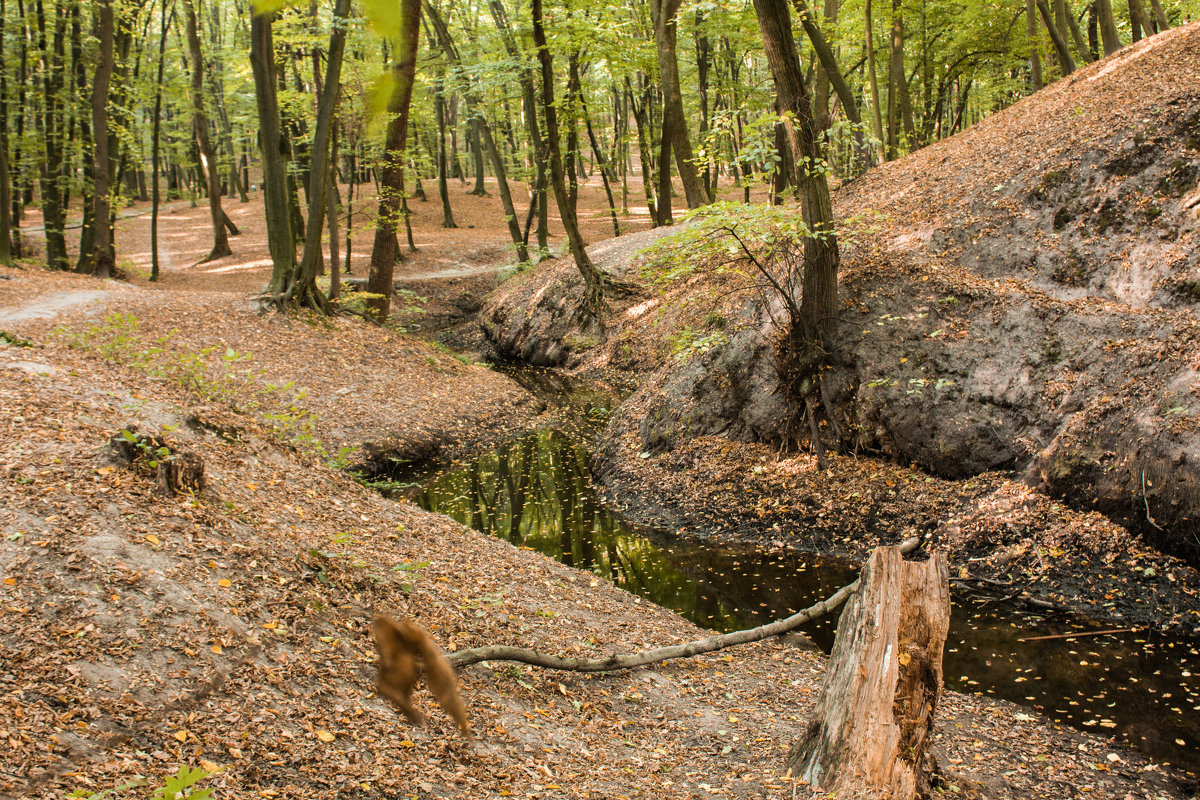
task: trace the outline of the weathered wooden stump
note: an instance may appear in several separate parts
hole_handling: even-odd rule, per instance
[[[928,796],[932,760],[927,751],[929,735],[942,684],[942,653],[949,627],[950,607],[948,572],[944,557],[936,554],[926,562],[905,562],[898,547],[882,547],[875,550],[861,572],[860,585],[843,610],[826,677],[809,729],[792,750],[787,763],[793,775],[841,798],[852,797],[904,799]]]

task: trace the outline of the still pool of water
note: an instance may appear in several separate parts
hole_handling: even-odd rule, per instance
[[[564,563],[606,577],[621,587],[719,632],[751,627],[783,617],[822,599],[857,576],[853,563],[780,551],[710,545],[669,538],[629,524],[600,504],[589,474],[587,450],[559,431],[540,429],[466,464],[453,467],[431,477],[414,499],[425,508],[445,514],[473,528],[537,550]],[[982,693],[1025,705],[1064,723],[1101,735],[1117,735],[1152,758],[1200,773],[1200,643],[1137,634],[1089,635],[1104,628],[1082,618],[1036,616],[1000,604],[982,604],[956,595],[944,664],[947,687],[958,691]],[[836,614],[812,623],[804,630],[828,653],[835,633]],[[1075,638],[1033,638],[1075,633]]]

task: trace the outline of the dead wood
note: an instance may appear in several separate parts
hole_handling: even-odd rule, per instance
[[[950,618],[949,574],[944,556],[936,553],[926,562],[905,562],[899,547],[877,547],[863,568],[859,587],[842,612],[829,667],[809,728],[792,750],[787,764],[795,776],[839,797],[865,797],[904,800],[929,796],[932,759],[928,752],[929,735],[942,686],[942,655]]]

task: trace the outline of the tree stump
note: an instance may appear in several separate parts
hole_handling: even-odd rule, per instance
[[[948,572],[944,557],[936,554],[926,562],[905,562],[898,547],[877,547],[862,570],[859,587],[842,612],[827,674],[812,720],[803,738],[793,747],[787,763],[793,775],[839,797],[865,797],[901,800],[929,795],[932,758],[927,753],[929,733],[942,686],[942,652],[949,628],[950,608]]]

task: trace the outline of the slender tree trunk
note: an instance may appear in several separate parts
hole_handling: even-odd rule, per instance
[[[660,224],[654,188],[653,169],[649,154],[645,115],[647,106],[638,104],[633,98],[632,88],[627,79],[627,94],[637,133],[638,151],[644,192],[650,217],[656,226]]]
[[[481,99],[473,89],[466,94],[466,103],[475,134],[479,138],[481,147],[487,150],[491,157],[507,226],[520,263],[529,261],[527,245],[521,231],[507,178],[503,151],[496,142],[492,130],[480,111],[483,106]],[[461,67],[461,60],[450,34],[449,29],[436,7],[427,1],[424,5],[427,17],[439,43],[451,64]]]
[[[331,144],[334,120],[340,89],[340,77],[351,0],[337,0],[333,13],[333,21],[326,61],[326,74],[318,108],[310,164],[310,182],[307,188],[308,209],[303,254],[294,280],[285,297],[286,301],[324,313],[328,311],[328,301],[316,283],[323,252],[322,239],[331,161]]]
[[[63,118],[61,103],[65,69],[64,42],[66,31],[66,15],[56,13],[52,44],[47,38],[47,26],[43,0],[37,0],[36,7],[39,31],[39,52],[42,56],[43,68],[40,76],[43,93],[42,113],[40,131],[44,149],[44,159],[40,175],[41,194],[47,263],[51,269],[70,270],[65,239],[66,214],[60,180],[59,170],[63,162]]]
[[[485,173],[481,126],[486,124],[480,115],[483,111],[477,108],[471,119],[472,132],[471,145],[475,184],[470,194],[482,197],[490,196],[485,187]]]
[[[1158,32],[1166,30],[1170,27],[1169,21],[1160,0],[1150,0],[1151,7]]]
[[[799,190],[803,221],[812,234],[805,239],[799,315],[789,333],[793,346],[807,348],[815,345],[826,350],[832,344],[839,312],[837,278],[840,261],[837,240],[833,228],[833,215],[829,190],[824,169],[806,168],[805,162],[816,165],[823,159],[817,140],[812,113],[793,37],[787,0],[754,0],[765,51],[774,81],[780,108],[791,113],[785,125],[794,159],[794,181]]]
[[[903,48],[904,36],[901,0],[893,0],[892,17],[892,24],[889,42],[889,63],[887,103],[888,107],[887,128],[887,148],[889,161],[897,157],[899,150],[899,140],[902,112],[900,106],[900,86],[906,81]]]
[[[1038,22],[1038,12],[1036,6],[1036,0],[1026,0],[1026,23],[1031,71],[1031,81],[1034,92],[1044,87],[1042,72],[1040,52],[1041,37]]]
[[[1050,36],[1064,76],[1074,71],[1076,67],[1068,46],[1063,34],[1058,29],[1046,0],[1035,0],[1040,14]]]
[[[1147,13],[1144,4],[1139,0],[1128,0],[1128,4],[1130,15],[1134,41],[1139,41],[1142,37],[1143,33],[1147,36],[1154,34],[1152,22]]]
[[[873,38],[873,26],[871,10],[872,6],[872,0],[865,0],[865,25],[868,74],[872,111],[872,117],[874,136],[884,149],[886,159],[892,157],[887,151],[885,144],[876,67],[876,56]]]
[[[1115,21],[1111,0],[1095,0],[1095,6],[1098,13],[1100,32],[1105,55],[1110,55],[1121,48],[1121,44]]]
[[[338,128],[335,120],[331,145],[331,154],[326,192],[326,217],[328,229],[330,258],[329,259],[330,289],[329,300],[336,300],[340,293],[340,284],[341,276],[339,252],[340,247],[338,221],[339,205],[338,178]]]
[[[159,46],[153,122],[152,130],[151,243],[152,267],[150,281],[157,281],[160,276],[160,258],[158,237],[160,201],[161,133],[162,92],[165,63],[165,46],[169,24],[167,13],[168,0],[161,0]],[[174,6],[172,1],[171,22],[174,17]]]
[[[4,0],[0,0],[0,265],[13,266],[12,229],[12,189],[9,160],[9,141],[8,132],[9,108],[7,82],[7,63],[5,63],[5,39],[7,16]]]
[[[277,85],[272,27],[274,12],[252,15],[250,36],[251,41],[250,58],[254,78],[259,127],[259,142],[262,155],[262,178],[269,251],[273,266],[268,292],[272,294],[281,294],[286,290],[295,266],[295,234],[293,230],[287,181],[287,169],[283,151],[283,131],[277,96]]]
[[[548,149],[539,126],[536,94],[533,71],[523,65],[519,74],[525,122],[533,153],[535,171],[530,211],[521,242],[527,247],[531,220],[535,211],[538,217],[537,239],[539,260],[548,250],[547,180],[548,160]],[[500,34],[509,57],[518,63],[524,63],[504,7],[500,0],[489,0],[489,9]]]
[[[1058,26],[1060,30],[1068,30],[1081,59],[1086,63],[1090,63],[1094,60],[1073,14],[1067,6],[1066,0],[1055,0],[1056,15],[1061,18],[1063,24]]]
[[[205,67],[202,56],[195,5],[199,0],[183,0],[186,32],[191,64],[191,99],[194,135],[201,162],[200,166],[207,178],[207,189],[214,245],[204,261],[212,261],[232,254],[228,241],[222,207],[219,168],[214,148],[209,137],[208,122],[204,107],[204,81]]]
[[[447,174],[446,127],[446,111],[444,95],[444,84],[440,75],[435,82],[435,110],[437,125],[437,179],[439,192],[443,213],[442,228],[457,228],[452,212],[448,193]]]
[[[566,189],[563,162],[561,154],[557,114],[554,99],[554,81],[552,57],[549,49],[543,24],[541,0],[531,0],[534,43],[541,68],[542,88],[542,102],[546,123],[551,182],[575,263],[585,283],[584,294],[580,306],[580,315],[585,323],[591,321],[602,324],[600,319],[603,303],[603,275],[590,259],[578,225],[575,208],[570,204]]]
[[[698,208],[709,201],[697,171],[684,114],[677,59],[677,14],[682,0],[651,0],[660,84],[663,96],[663,142],[661,150],[663,161],[668,161],[673,152],[689,209]],[[659,218],[663,225],[671,221],[670,186],[670,165],[660,162]],[[662,183],[666,188],[665,198]]]
[[[93,171],[94,179],[94,235],[95,249],[93,273],[98,277],[109,277],[116,271],[112,253],[112,230],[110,222],[110,202],[111,196],[109,146],[109,125],[107,111],[110,81],[113,70],[114,46],[114,19],[113,0],[100,0],[96,11],[97,15],[96,31],[98,35],[99,43],[92,93],[92,127],[95,138]]]
[[[414,82],[420,23],[420,0],[399,0],[399,28],[393,38],[392,92],[388,106],[389,119],[381,181],[380,201],[367,288],[375,297],[368,301],[368,312],[371,318],[382,324],[387,320],[390,310],[390,300],[393,293],[393,276],[397,253],[396,223],[404,195],[404,171],[407,143],[409,109]]]

